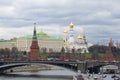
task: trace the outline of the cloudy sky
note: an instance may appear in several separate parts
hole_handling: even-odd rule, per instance
[[[39,33],[40,29],[44,29],[45,32],[51,36],[55,36],[62,37],[63,35],[63,30],[65,29],[69,29],[69,25],[71,22],[74,23],[75,27],[75,33],[76,37],[78,34],[83,34],[84,30],[86,32],[87,40],[91,43],[107,43],[110,37],[111,38],[112,37],[115,42],[119,42],[120,44],[120,0],[0,0],[0,38],[9,39],[13,37],[19,37],[25,35],[32,35],[33,25],[33,23],[37,23],[37,30]]]

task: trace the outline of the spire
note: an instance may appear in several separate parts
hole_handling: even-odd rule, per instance
[[[34,28],[33,37],[33,41],[36,41],[37,40],[36,31],[36,23],[34,23]]]
[[[113,46],[113,42],[112,38],[110,38],[109,43],[109,47],[113,47],[114,45]]]
[[[113,43],[112,38],[110,38],[110,43]]]
[[[36,23],[34,23],[34,36],[36,33]]]
[[[85,48],[84,53],[89,53],[88,48],[88,44],[86,38],[86,34],[84,30],[83,40],[86,47],[86,50]]]
[[[85,44],[87,44],[86,38],[86,34],[84,30],[84,32],[83,39]]]

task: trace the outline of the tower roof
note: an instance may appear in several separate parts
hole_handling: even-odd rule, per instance
[[[78,40],[82,39],[82,36],[80,35],[79,34],[77,38]]]
[[[112,43],[113,43],[112,39],[111,37],[109,42]]]
[[[33,37],[33,41],[37,41],[36,30],[36,23],[34,23],[34,28],[33,35],[32,39]]]
[[[67,31],[68,30],[64,29],[64,33],[67,33]]]
[[[74,28],[74,24],[71,22],[70,26],[69,24],[70,28]]]
[[[48,36],[43,30],[42,28],[38,34],[37,32],[37,36],[40,37],[44,36]]]

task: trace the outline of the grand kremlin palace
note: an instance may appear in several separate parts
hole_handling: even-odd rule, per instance
[[[37,33],[37,37],[39,46],[40,48],[40,52],[46,51],[47,52],[54,52],[52,51],[56,52],[60,52],[62,47],[64,46],[64,42],[62,38],[52,37],[48,36],[43,30],[39,30],[41,31]],[[30,50],[30,48],[32,40],[33,35],[27,35],[29,36],[24,36],[11,40],[6,40],[8,41],[2,40],[0,42],[0,48],[4,48],[3,49],[7,48],[12,49],[12,47],[18,47],[16,48],[20,51],[25,51],[29,52]]]

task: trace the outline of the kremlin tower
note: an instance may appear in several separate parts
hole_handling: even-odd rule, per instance
[[[109,43],[109,47],[114,47],[113,41],[111,37],[110,39]]]
[[[39,60],[39,48],[36,34],[36,24],[34,24],[34,30],[33,34],[32,43],[30,47],[30,60]]]

